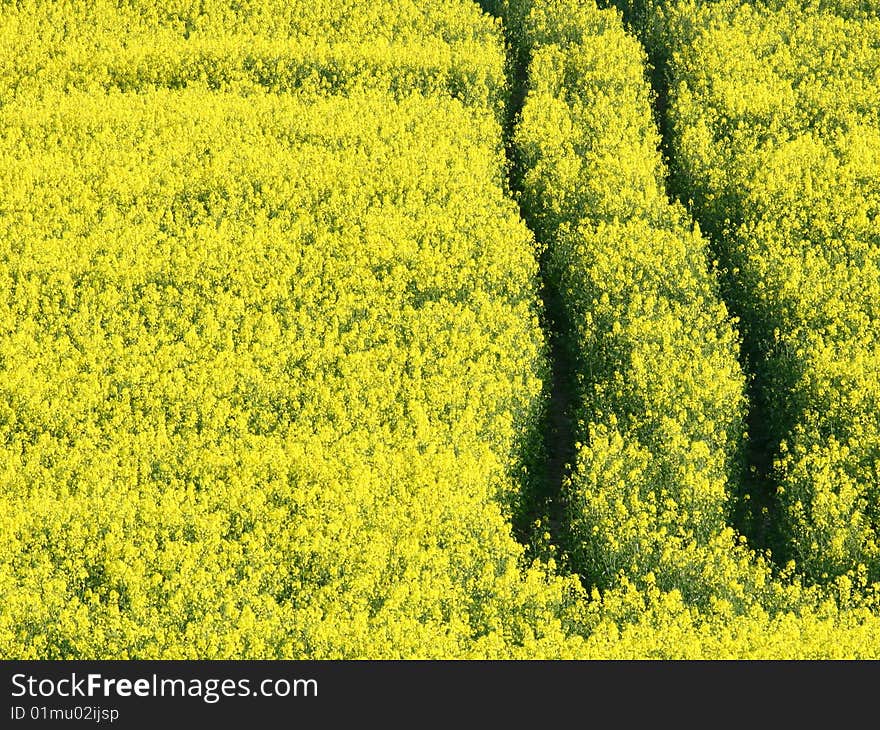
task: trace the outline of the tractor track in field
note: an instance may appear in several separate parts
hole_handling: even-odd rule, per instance
[[[540,463],[529,464],[527,481],[522,486],[524,497],[522,508],[514,518],[514,530],[518,540],[533,549],[536,557],[552,557],[563,567],[567,566],[568,524],[564,486],[569,476],[576,456],[577,420],[576,370],[573,355],[566,345],[570,329],[561,297],[548,272],[549,260],[548,248],[540,239],[530,213],[521,203],[523,170],[514,136],[528,90],[529,51],[518,42],[510,27],[510,20],[501,16],[490,2],[481,0],[480,4],[487,13],[500,18],[503,24],[508,63],[508,83],[509,93],[503,125],[504,143],[508,166],[508,187],[510,196],[519,203],[521,218],[534,235],[540,254],[538,258],[540,281],[538,295],[541,303],[540,320],[546,343],[548,370],[544,385],[545,410],[542,417],[540,433],[533,435]],[[556,546],[551,550],[547,550],[548,545]]]

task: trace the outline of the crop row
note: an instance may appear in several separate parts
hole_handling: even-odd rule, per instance
[[[770,500],[775,506],[777,548],[813,580],[824,581],[845,573],[867,572],[871,581],[880,578],[880,272],[880,20],[847,7],[804,8],[799,4],[752,5],[733,1],[705,4],[684,2],[648,12],[649,38],[665,47],[671,150],[678,169],[676,185],[715,240],[724,265],[726,296],[742,319],[746,353],[755,376],[757,403],[765,429]]]
[[[524,212],[547,250],[545,271],[566,312],[564,327],[577,384],[580,439],[577,457],[562,493],[569,523],[561,528],[574,567],[593,589],[587,608],[589,638],[583,653],[590,656],[759,657],[871,656],[878,650],[871,632],[877,624],[875,590],[863,570],[837,577],[828,588],[806,587],[790,565],[780,572],[750,550],[730,527],[732,500],[742,486],[744,379],[738,365],[736,326],[721,303],[707,241],[693,230],[680,205],[666,202],[665,170],[657,150],[659,139],[653,125],[644,54],[614,11],[540,1],[500,3],[518,59],[528,61],[527,93],[515,137]]]
[[[560,294],[576,371],[580,443],[565,494],[574,567],[591,583],[607,588],[624,576],[636,582],[651,574],[663,590],[679,589],[687,599],[706,606],[715,597],[749,601],[766,576],[726,525],[730,488],[738,481],[743,439],[744,379],[737,360],[737,339],[709,268],[705,241],[686,219],[683,209],[668,202],[641,46],[624,31],[618,12],[535,1],[523,27],[530,48],[529,89],[515,137],[523,170],[523,204],[539,238],[548,246],[548,275]]]

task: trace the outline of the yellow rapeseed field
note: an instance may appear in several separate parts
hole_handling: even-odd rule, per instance
[[[794,7],[689,2],[624,7],[634,36],[620,11],[567,0],[502,1],[290,0],[21,0],[0,4],[0,657],[21,659],[150,658],[782,658],[880,656],[877,526],[880,470],[877,297],[880,235],[880,79],[876,21],[844,5],[804,8],[798,34],[785,25]],[[559,291],[575,395],[573,460],[554,493],[543,468],[553,377],[542,291]],[[749,413],[758,400],[774,451],[766,482],[779,491],[759,515],[751,506]],[[646,51],[667,77],[671,161],[663,160]],[[565,524],[536,524],[532,536],[514,528],[550,494]],[[761,544],[752,528],[766,519],[776,540]],[[669,167],[682,201],[667,193]]]

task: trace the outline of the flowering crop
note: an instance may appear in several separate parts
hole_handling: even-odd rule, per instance
[[[738,325],[722,303],[703,236],[666,194],[643,52],[615,12],[567,0],[486,2],[509,23],[505,50],[501,26],[471,1],[330,0],[17,0],[0,5],[0,656],[27,658],[879,657],[880,616],[866,567],[807,588],[798,573],[774,570],[728,527],[730,497],[741,479],[746,379],[737,361]],[[816,231],[796,273],[824,273],[798,279],[815,311],[774,310],[791,363],[831,363],[794,384],[808,407],[779,473],[797,476],[817,463],[832,480],[838,465],[851,480],[856,510],[833,513],[858,528],[845,550],[870,546],[871,454],[876,461],[875,345],[869,300],[876,232],[876,125],[871,53],[837,35],[826,44],[832,73],[799,88],[799,103],[828,129],[795,139],[799,157],[737,155],[720,131],[705,161],[676,136],[700,211],[733,211],[741,218],[729,241],[749,247],[749,262],[790,266],[795,259],[763,256],[808,220]],[[563,495],[570,562],[531,559],[512,536],[511,520],[527,511],[540,453],[549,369],[538,294],[542,275],[560,293],[577,380],[581,441]],[[792,545],[826,532],[821,490],[791,505]],[[529,55],[528,95],[511,144],[503,134],[512,100],[509,57]],[[706,129],[683,91],[675,99],[676,130]],[[743,275],[752,293],[772,296],[781,277],[761,270]],[[506,148],[515,154],[528,230],[509,188]],[[796,129],[791,105],[769,117],[782,137]],[[742,126],[752,134],[765,107],[744,105]],[[875,28],[863,19],[827,21],[833,31]],[[785,482],[788,494],[820,484],[812,477]],[[851,92],[849,106],[833,107],[837,84]],[[710,186],[720,170],[740,186]],[[720,81],[724,70],[694,55]],[[709,94],[704,109],[725,108]]]
[[[686,2],[658,14],[659,35],[669,47],[670,123],[682,190],[693,199],[697,214],[713,232],[728,270],[729,297],[742,315],[747,350],[754,370],[773,463],[770,478],[775,486],[781,547],[811,579],[821,581],[865,568],[871,580],[880,579],[880,511],[880,331],[877,306],[880,296],[880,122],[877,103],[880,74],[880,20],[838,7],[827,10],[780,3],[767,7],[725,2],[698,7]]]
[[[731,574],[750,564],[725,523],[729,492],[738,479],[743,428],[744,379],[738,363],[736,335],[710,273],[704,239],[688,223],[682,209],[668,203],[641,48],[623,31],[618,13],[586,7],[576,11],[549,1],[533,3],[525,24],[525,38],[531,43],[530,86],[516,136],[524,166],[524,200],[539,236],[549,244],[549,274],[556,280],[569,323],[570,346],[577,362],[582,444],[573,467],[567,497],[575,562],[587,579],[601,586],[611,585],[621,573],[636,581],[651,572],[662,588],[680,588],[688,599],[704,603],[713,595],[753,596],[744,585],[765,580],[758,564],[731,586]]]
[[[79,4],[46,3],[5,12],[7,39],[22,24],[49,27],[58,12],[72,21],[45,62],[70,69],[60,83],[43,83],[41,73],[10,86],[0,116],[0,380],[0,655],[25,657],[438,656],[497,653],[541,635],[556,642],[569,584],[539,568],[524,572],[507,517],[518,499],[519,445],[526,442],[540,403],[543,345],[537,321],[534,242],[503,190],[504,157],[493,99],[464,99],[441,84],[408,91],[302,88],[282,93],[271,83],[216,85],[211,78],[176,84],[171,75],[111,84],[75,59],[88,57],[98,66],[112,35],[84,30],[93,17],[78,18]],[[446,27],[428,40],[452,48],[459,35],[484,44],[487,59],[503,57],[497,28],[468,3],[453,3]],[[190,17],[178,10],[174,22],[144,14],[119,51],[119,59],[175,51],[165,37]],[[115,31],[113,10],[100,5],[97,17]],[[390,4],[371,23],[388,24]],[[465,33],[463,10],[474,26]],[[283,3],[266,10],[275,19]]]
[[[396,95],[416,92],[450,94],[474,105],[489,104],[498,110],[503,106],[505,56],[496,24],[466,0],[423,4],[408,0],[346,3],[306,0],[271,0],[234,2],[223,0],[146,2],[21,0],[4,6],[0,35],[0,101],[24,93],[39,95],[49,89],[120,90],[138,91],[147,87],[181,88],[200,81],[213,88],[247,93],[264,89],[282,92],[305,88],[329,93],[382,88]]]

